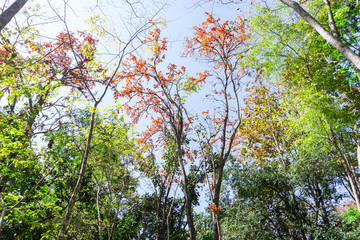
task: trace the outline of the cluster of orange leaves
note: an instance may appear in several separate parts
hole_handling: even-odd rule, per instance
[[[212,213],[213,212],[216,216],[218,216],[220,212],[222,207],[221,206],[217,207],[216,204],[210,204],[208,207]]]
[[[17,56],[16,50],[14,46],[7,42],[2,42],[0,48],[0,63],[4,63],[8,64],[14,61],[15,56]]]
[[[27,76],[41,83],[59,82],[63,85],[70,87],[70,94],[78,93],[82,93],[86,96],[89,90],[95,87],[96,83],[102,83],[109,79],[105,75],[106,70],[99,66],[89,68],[87,64],[95,60],[96,45],[98,41],[89,34],[84,32],[77,32],[77,34],[69,32],[61,32],[54,41],[48,42],[39,42],[28,39],[23,42],[28,51],[27,57],[22,57],[10,43],[1,44],[0,51],[0,63],[5,61],[9,67],[16,59],[16,66],[26,72]],[[103,76],[103,79],[95,79],[93,75],[98,75]],[[21,63],[28,61],[28,63]]]
[[[44,71],[44,74],[50,78],[59,80],[63,85],[71,87],[71,95],[75,92],[80,92],[86,95],[90,89],[94,88],[97,83],[103,84],[110,78],[106,77],[106,70],[100,66],[89,68],[86,64],[95,60],[95,54],[97,47],[96,47],[98,40],[94,39],[91,34],[78,31],[76,37],[74,33],[68,32],[62,32],[57,36],[55,41],[42,43],[29,42],[30,47],[32,52],[37,52],[48,66]],[[95,79],[94,76],[98,74],[98,75],[102,76],[102,79]]]
[[[239,15],[234,21],[227,21],[223,23],[220,23],[220,18],[216,19],[211,15],[213,14],[206,13],[208,19],[200,25],[194,27],[195,32],[193,37],[186,40],[186,50],[184,55],[188,54],[193,55],[196,51],[200,57],[204,57],[212,59],[216,63],[215,68],[225,68],[225,65],[223,61],[218,61],[220,58],[227,59],[233,58],[235,54],[239,53],[241,48],[243,48],[247,36],[244,22]],[[235,66],[231,66],[231,62],[229,67],[237,67]]]
[[[123,97],[130,101],[124,105],[126,112],[133,122],[137,123],[142,116],[151,115],[151,123],[141,137],[141,143],[147,143],[151,148],[165,143],[165,136],[163,132],[171,120],[175,125],[180,123],[176,116],[177,112],[182,106],[182,102],[186,95],[185,93],[182,99],[178,93],[187,89],[179,89],[179,82],[184,79],[186,69],[183,65],[179,67],[171,63],[166,66],[166,71],[159,70],[160,66],[163,62],[165,58],[165,53],[167,49],[167,43],[166,39],[160,37],[160,30],[157,28],[149,33],[144,42],[148,44],[153,55],[145,60],[131,54],[123,63],[123,69],[116,77],[125,81],[125,83],[122,89],[115,91],[115,98]],[[194,85],[203,83],[207,75],[206,73],[198,73],[198,78],[192,78],[191,81]],[[190,125],[191,119],[187,119],[187,121],[182,123],[186,129]],[[152,137],[157,134],[161,135],[154,144]]]

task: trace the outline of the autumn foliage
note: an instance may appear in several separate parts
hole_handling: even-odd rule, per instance
[[[162,145],[166,142],[164,130],[175,131],[187,131],[190,119],[186,122],[181,118],[177,117],[184,109],[183,105],[188,92],[189,86],[203,84],[208,73],[199,73],[197,78],[187,77],[184,66],[178,67],[174,64],[168,64],[163,68],[167,43],[166,38],[160,38],[160,28],[153,31],[149,32],[146,42],[152,55],[144,60],[132,54],[124,64],[124,70],[116,77],[125,80],[125,84],[121,90],[115,92],[115,97],[123,97],[132,101],[124,105],[126,112],[132,119],[134,123],[138,122],[142,116],[150,118],[151,122],[147,130],[143,132],[142,141],[147,143],[151,147]],[[159,133],[159,138],[155,144],[153,136]],[[178,132],[174,134],[182,134],[182,132]]]
[[[220,194],[224,168],[234,148],[234,142],[236,134],[242,121],[241,110],[241,93],[242,87],[246,82],[246,77],[250,76],[249,72],[245,69],[241,61],[248,50],[246,39],[248,38],[245,25],[243,21],[239,16],[233,21],[226,21],[221,23],[219,18],[215,19],[211,14],[206,13],[207,17],[206,21],[199,25],[194,27],[194,32],[192,37],[186,39],[186,50],[183,55],[195,57],[198,60],[203,61],[210,65],[207,83],[211,90],[205,95],[206,101],[212,101],[213,105],[202,112],[201,116],[203,120],[199,125],[194,127],[198,138],[200,152],[199,159],[202,159],[203,170],[210,194],[211,204],[209,207],[213,214],[213,239],[221,239],[221,230],[218,216],[221,209],[220,202]]]
[[[167,23],[172,33],[183,34],[159,17],[163,10],[144,17],[139,11],[148,3],[155,6],[151,1],[128,1],[114,12],[115,2],[97,1],[94,14],[88,17],[89,31],[73,31],[65,15],[70,14],[68,1],[63,2],[63,13],[49,0],[49,5],[65,30],[52,34],[46,27],[38,28],[43,20],[55,20],[47,13],[40,19],[38,13],[46,9],[32,1],[0,34],[0,239],[7,239],[122,239],[319,239],[359,239],[360,182],[359,177],[360,151],[360,109],[359,86],[360,72],[354,59],[358,59],[360,25],[358,1],[286,1],[249,1],[242,6],[257,6],[249,11],[252,16],[229,18],[238,9],[221,19],[217,17],[228,13],[214,7],[218,2],[231,5],[240,2],[233,0],[210,1],[196,0],[198,4],[212,3],[211,13],[204,13],[204,23],[192,22],[192,32],[184,40],[179,55],[187,64],[177,64],[169,57],[174,53],[170,46],[179,46],[162,36]],[[339,43],[351,54],[347,56],[335,46]],[[0,10],[0,16],[4,13],[12,0],[8,0]],[[321,28],[330,34],[327,38],[318,34]],[[103,15],[104,6],[110,7],[109,16]]]
[[[220,18],[215,19],[212,14],[206,13],[207,17],[207,20],[198,26],[194,26],[194,33],[192,37],[186,39],[186,49],[184,56],[189,55],[196,55],[203,59],[215,62],[214,69],[221,68],[233,71],[239,67],[238,61],[231,63],[234,58],[241,59],[241,56],[246,53],[246,48],[244,48],[245,42],[248,37],[244,22],[240,16],[237,16],[234,21],[226,21],[223,23],[220,22]]]

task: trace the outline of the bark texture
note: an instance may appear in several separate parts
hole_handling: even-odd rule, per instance
[[[29,0],[16,0],[12,5],[3,12],[0,16],[0,31],[4,30],[3,29],[12,19],[20,10],[26,3]]]
[[[190,240],[196,240],[196,233],[194,225],[193,217],[192,212],[192,200],[193,202],[192,196],[189,190],[189,186],[186,172],[185,167],[183,162],[182,151],[181,146],[178,145],[178,160],[180,167],[180,172],[182,177],[183,189],[184,196],[185,200],[185,206],[186,212],[187,222],[189,229]]]

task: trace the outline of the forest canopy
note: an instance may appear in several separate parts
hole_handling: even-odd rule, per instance
[[[6,0],[0,7],[0,239],[191,239],[202,239],[360,239],[360,44],[360,2],[353,0],[273,1],[195,0],[190,4],[161,1],[80,1]],[[178,21],[170,18],[175,12],[183,16]]]

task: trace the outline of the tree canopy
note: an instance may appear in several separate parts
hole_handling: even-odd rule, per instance
[[[0,239],[192,239],[358,239],[360,235],[360,96],[359,19],[360,3],[354,0],[335,1],[325,0],[303,1],[214,1],[196,0],[190,9],[201,14],[189,20],[193,29],[187,31],[171,27],[172,21],[167,14],[173,6],[162,2],[101,1],[85,2],[92,15],[84,16],[74,1],[55,2],[6,0],[0,8]],[[77,25],[73,17],[81,17],[89,26]],[[181,35],[181,40],[171,37],[175,34]]]

